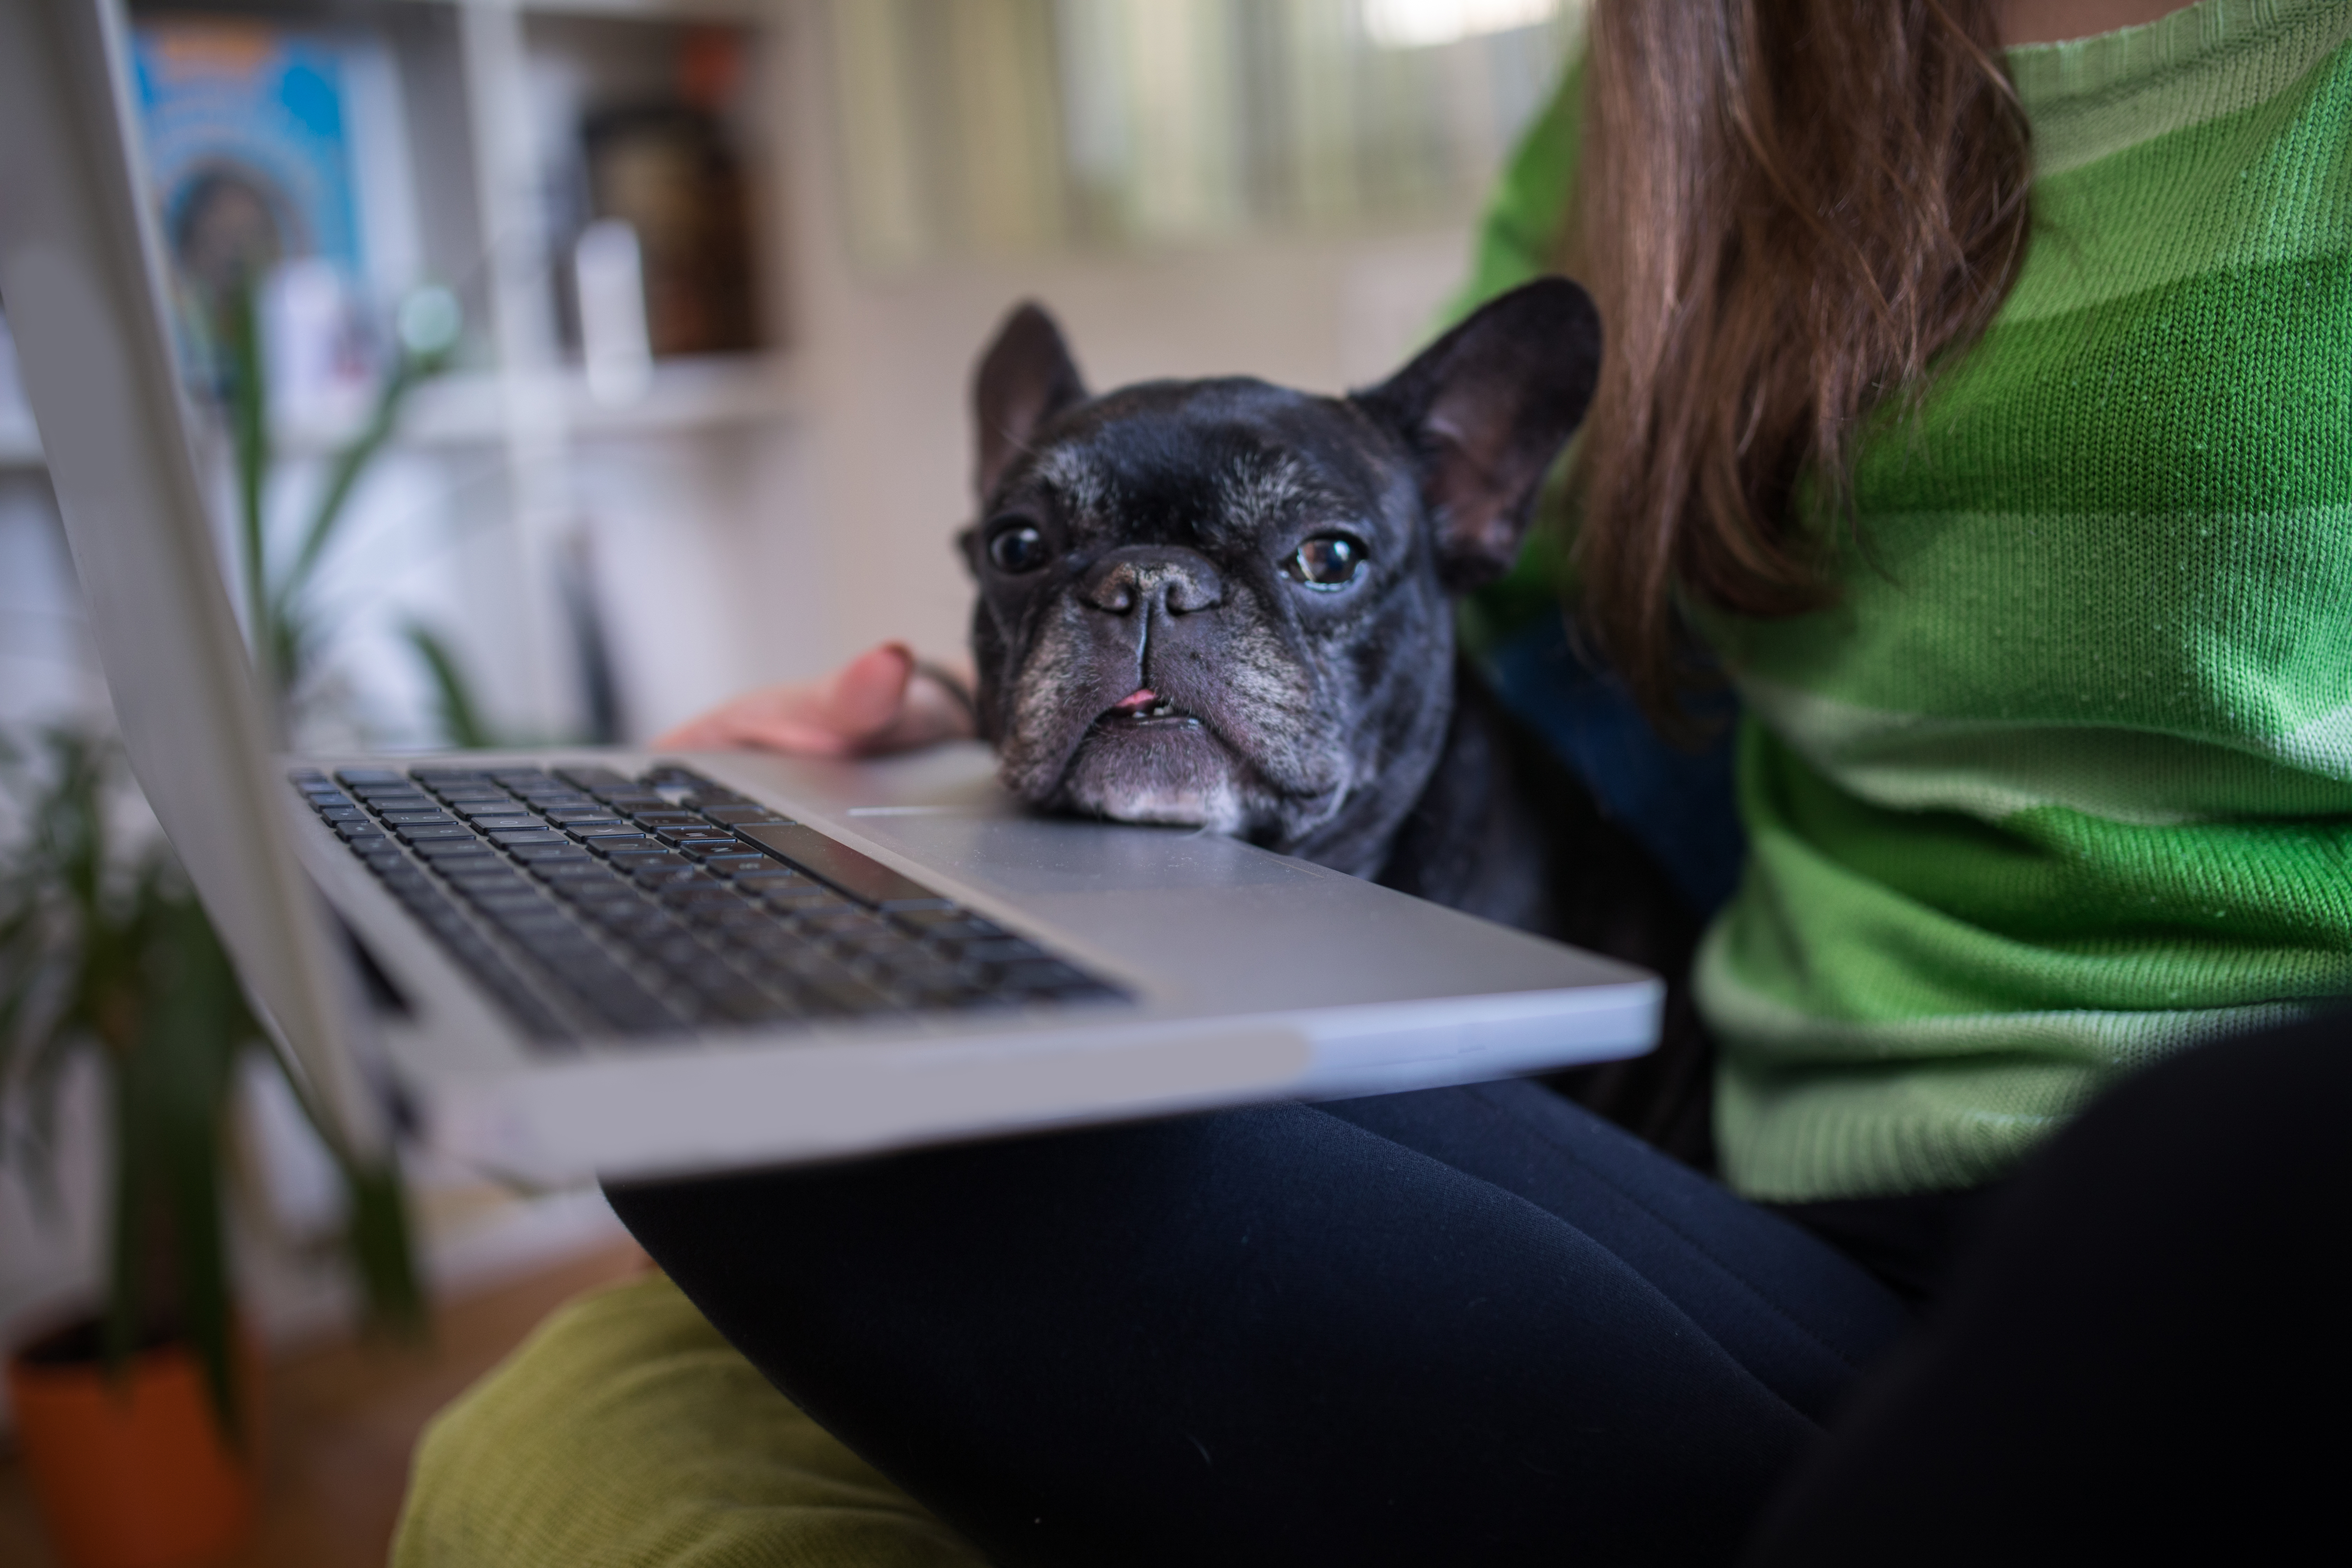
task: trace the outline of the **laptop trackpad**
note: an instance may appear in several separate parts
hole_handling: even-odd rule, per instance
[[[1045,816],[1025,809],[996,782],[993,753],[973,742],[944,745],[883,760],[855,763],[743,755],[708,759],[756,786],[766,783],[785,803],[804,802],[855,832],[982,889],[1024,900],[1045,896],[1313,883],[1333,874],[1278,858],[1227,837],[1187,827],[1154,827]]]
[[[1092,821],[1024,816],[943,815],[858,815],[854,816],[856,831],[973,885],[1014,897],[1244,886],[1312,879],[1322,874],[1224,837],[1187,828],[1151,828]]]

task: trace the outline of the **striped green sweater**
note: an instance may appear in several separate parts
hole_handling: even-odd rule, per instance
[[[1858,458],[1853,500],[1868,558],[1847,549],[1836,607],[1801,618],[1711,627],[1747,705],[1739,790],[1752,851],[1738,893],[1707,934],[1696,974],[1699,1003],[1722,1047],[1717,1129],[1727,1179],[1748,1195],[1791,1200],[1949,1188],[1990,1180],[2116,1076],[2193,1040],[2281,1020],[2352,984],[2352,5],[2320,0],[2209,0],[2150,26],[2008,56],[2035,142],[2034,232],[2021,279],[1983,342],[1941,372],[1916,422],[1884,419]],[[1542,268],[1575,163],[1575,79],[1520,150],[1484,230],[1476,291],[1489,294]]]

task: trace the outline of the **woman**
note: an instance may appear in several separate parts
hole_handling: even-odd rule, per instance
[[[1698,962],[1696,993],[1719,1049],[1720,1187],[1529,1084],[1506,1084],[1314,1108],[1274,1107],[817,1171],[614,1194],[620,1213],[710,1319],[807,1410],[1002,1562],[1728,1560],[1780,1487],[1779,1551],[1818,1562],[1876,1497],[1996,1540],[2029,1498],[2143,1522],[2172,1516],[2118,1500],[2185,1463],[2178,1412],[2242,1394],[2252,1375],[2168,1386],[2170,1426],[2135,1425],[2132,1322],[2201,1337],[2229,1315],[2148,1258],[2212,1258],[2254,1300],[2304,1215],[2279,1185],[2343,1178],[2265,1135],[2340,1092],[2342,1075],[2306,1037],[2216,1046],[2139,1080],[2058,1142],[1937,1318],[1793,1486],[1790,1469],[1944,1279],[1958,1234],[2031,1151],[2132,1069],[2352,988],[2352,784],[2343,506],[2352,502],[2352,47],[2344,6],[2016,0],[1601,0],[1584,62],[1518,157],[1483,237],[1480,291],[1563,263],[1593,287],[1612,348],[1576,469],[1580,618],[1655,713],[1670,716],[1693,635],[1730,669],[1747,709],[1738,783],[1751,858]],[[667,741],[870,752],[957,731],[953,706],[883,648],[820,686],[760,693]]]

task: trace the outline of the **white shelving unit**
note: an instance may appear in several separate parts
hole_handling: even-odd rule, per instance
[[[404,644],[404,626],[428,623],[457,649],[499,727],[519,738],[592,734],[591,672],[583,668],[583,609],[593,612],[617,678],[624,736],[657,730],[759,672],[761,638],[727,566],[747,535],[778,524],[779,499],[804,493],[803,371],[792,353],[780,217],[788,205],[773,115],[793,5],[753,0],[403,0],[361,8],[328,0],[126,0],[139,23],[236,17],[325,37],[367,36],[390,58],[398,85],[398,164],[408,178],[418,278],[457,289],[468,318],[457,368],[417,390],[380,468],[355,500],[331,591],[354,605],[340,634],[341,682],[362,713],[360,733],[320,740],[424,741],[430,695]],[[744,163],[754,282],[766,346],[759,352],[657,359],[638,395],[618,404],[592,396],[566,318],[570,244],[585,212],[582,130],[590,113],[655,99],[690,36],[716,27],[739,41],[744,72],[719,111]],[[310,483],[305,473],[352,434],[352,413],[299,409],[273,420],[291,507]],[[0,467],[37,465],[38,439],[0,420]]]
[[[591,729],[578,619],[583,602],[602,610],[618,683],[624,737],[655,732],[745,682],[798,668],[831,653],[816,616],[777,621],[773,564],[818,554],[782,539],[814,513],[808,365],[797,352],[785,235],[799,228],[791,184],[808,158],[785,147],[810,121],[777,110],[797,90],[787,56],[814,27],[815,5],[800,0],[122,0],[136,23],[233,19],[327,37],[368,35],[390,59],[398,88],[398,160],[412,191],[415,279],[455,287],[468,318],[457,368],[417,390],[385,455],[356,499],[333,571],[341,686],[363,711],[358,732],[320,739],[415,743],[428,739],[429,694],[401,633],[411,621],[433,624],[474,669],[491,718],[515,737],[586,736]],[[563,323],[572,223],[553,193],[578,179],[579,133],[587,112],[645,93],[686,34],[716,26],[741,39],[745,68],[724,113],[743,161],[755,283],[766,346],[759,352],[657,359],[638,395],[619,404],[593,396]],[[299,509],[322,459],[353,433],[355,411],[298,407],[273,419],[286,507]],[[38,474],[41,446],[29,413],[0,385],[0,474]],[[226,517],[226,442],[208,449]]]

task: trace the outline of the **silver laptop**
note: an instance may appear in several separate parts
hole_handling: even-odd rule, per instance
[[[1638,1053],[1654,1042],[1663,987],[1644,973],[1213,835],[1027,816],[994,785],[988,752],[967,744],[867,765],[591,751],[399,758],[275,758],[212,547],[164,325],[159,239],[142,187],[120,8],[103,0],[0,0],[0,282],[131,766],[281,1044],[362,1147],[404,1119],[420,1136],[485,1170],[536,1185],[830,1158],[934,1142],[1286,1097],[1340,1097],[1468,1081]]]

